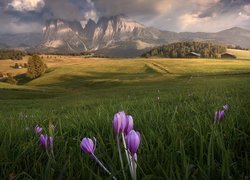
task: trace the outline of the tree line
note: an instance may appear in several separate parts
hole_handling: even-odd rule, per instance
[[[22,59],[26,54],[26,52],[15,50],[0,50],[0,60],[7,59],[18,60],[22,60]]]
[[[186,57],[188,53],[193,52],[198,53],[200,54],[202,58],[218,58],[220,54],[225,53],[227,49],[225,46],[213,44],[214,43],[200,42],[176,42],[178,43],[173,43],[168,45],[164,45],[153,49],[143,54],[142,57],[150,57],[154,56],[158,57],[175,58],[184,58]]]

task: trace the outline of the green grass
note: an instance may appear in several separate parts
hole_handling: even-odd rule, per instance
[[[21,86],[15,86],[0,84],[0,175],[0,179],[7,179],[11,177],[18,179],[110,179],[90,157],[80,151],[80,142],[83,137],[96,137],[97,143],[96,155],[112,172],[118,179],[122,179],[122,174],[112,128],[113,113],[123,110],[134,117],[135,130],[140,130],[142,141],[138,154],[138,179],[243,179],[250,174],[250,61],[180,60],[151,60],[139,59],[137,60],[109,60],[78,65],[64,66],[55,69],[42,77]],[[40,125],[48,132],[48,126],[51,121],[56,127],[54,135],[55,141],[54,153],[56,158],[50,158],[39,147],[38,137],[34,134],[33,129],[36,124]],[[230,104],[230,108],[224,121],[217,125],[213,125],[213,113],[226,103]],[[129,178],[129,172],[126,166],[126,173]]]

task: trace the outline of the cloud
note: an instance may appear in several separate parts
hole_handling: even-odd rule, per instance
[[[94,0],[94,4],[98,12],[102,15],[111,16],[109,15],[125,14],[130,16],[146,14],[152,14],[154,15],[161,14],[165,13],[170,10],[174,7],[176,1],[172,0]]]
[[[33,30],[38,30],[38,24],[43,25],[45,21],[52,19],[61,19],[71,21],[80,21],[84,23],[89,19],[97,20],[100,16],[109,16],[121,14],[125,14],[130,17],[139,21],[147,25],[159,28],[163,30],[180,31],[216,31],[225,29],[231,26],[242,26],[250,28],[249,20],[250,12],[250,0],[0,0],[0,11],[4,12],[0,17],[0,23],[5,22],[5,27],[0,30],[7,29],[6,27],[16,27],[13,25],[19,25],[24,30],[28,25],[36,27]]]
[[[26,33],[41,32],[42,25],[40,22],[32,21],[29,22],[25,21],[20,21],[20,19],[16,18],[11,15],[8,14],[3,11],[0,11],[0,24],[4,25],[0,27],[0,33],[14,33],[12,34],[19,33]],[[1,10],[1,6],[0,8]]]
[[[246,13],[250,14],[250,5],[244,5],[244,7],[243,8]]]
[[[233,27],[238,26],[242,26],[247,27],[247,25],[250,19],[250,16],[241,12],[237,13],[231,13],[233,14],[227,13],[228,14],[218,16],[215,14],[212,16],[200,18],[200,14],[199,13],[195,14],[185,14],[179,17],[179,22],[178,20],[180,31],[207,32],[216,32]]]
[[[45,5],[45,4],[44,0],[13,0],[12,2],[8,3],[7,8],[13,8],[13,10],[20,11],[20,12],[35,11],[40,11]]]

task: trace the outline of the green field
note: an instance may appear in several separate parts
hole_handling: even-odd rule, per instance
[[[34,81],[27,81],[20,75],[20,84],[16,86],[0,83],[0,179],[110,179],[89,156],[80,151],[80,142],[83,137],[96,137],[97,143],[96,155],[112,172],[119,179],[123,179],[113,133],[112,122],[114,113],[123,110],[134,117],[134,128],[141,131],[141,143],[138,154],[138,179],[244,179],[250,176],[250,61],[244,60],[223,60],[201,59],[197,60],[175,59],[83,59],[77,64],[62,64],[58,66],[49,66],[49,72]],[[38,138],[33,131],[36,124],[40,125],[48,132],[48,126],[50,122],[55,124],[54,140],[54,158],[49,157],[39,146]],[[213,124],[214,113],[226,103],[230,105],[225,118],[220,124]],[[129,171],[126,165],[126,173],[129,180]]]

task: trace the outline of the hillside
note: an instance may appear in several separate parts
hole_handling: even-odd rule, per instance
[[[188,179],[189,174],[184,177],[186,169],[190,168],[190,163],[195,163],[200,170],[194,175],[198,179],[212,179],[220,176],[222,169],[231,172],[228,164],[237,161],[230,176],[235,180],[240,175],[236,172],[249,172],[248,156],[241,152],[248,152],[249,146],[249,134],[250,66],[250,61],[240,60],[192,59],[188,61],[184,59],[97,59],[77,57],[55,56],[44,56],[44,61],[49,65],[49,71],[40,78],[15,86],[0,82],[0,139],[2,143],[0,147],[1,156],[0,161],[0,177],[8,177],[10,172],[15,172],[15,177],[41,177],[41,179],[50,179],[62,177],[66,179],[102,179],[109,176],[102,171],[98,169],[92,158],[80,151],[80,141],[84,136],[96,137],[98,145],[95,152],[104,162],[109,162],[108,167],[122,180],[122,173],[116,168],[119,160],[113,133],[112,124],[114,113],[122,110],[133,116],[135,130],[139,129],[142,139],[138,153],[138,163],[140,167],[137,172],[138,179],[166,179],[178,176]],[[51,123],[55,128],[53,132],[54,141],[53,150],[55,157],[48,156],[48,152],[44,151],[39,144],[39,135],[34,134],[34,127],[39,124],[45,133],[49,133]],[[225,119],[218,124],[213,123],[214,112],[224,105],[226,102],[230,108],[226,113]],[[208,166],[216,161],[218,167],[213,170],[214,177],[207,172],[213,167]],[[175,167],[179,169],[173,172],[169,167]],[[152,162],[157,163],[156,167],[151,167]],[[3,60],[3,62],[14,62],[9,60]],[[55,162],[48,164],[50,160]],[[154,153],[151,152],[154,146]]]
[[[236,56],[237,56],[238,59],[250,60],[250,50],[243,50],[231,49],[227,49],[227,52]]]
[[[226,52],[226,47],[221,45],[211,44],[213,43],[199,42],[177,42],[179,43],[175,43],[154,48],[147,52],[142,55],[142,57],[148,57],[146,58],[152,57],[156,57],[175,58],[182,58],[186,57],[190,53],[195,53],[201,57],[204,58],[215,58],[219,57],[219,55],[225,52]]]

